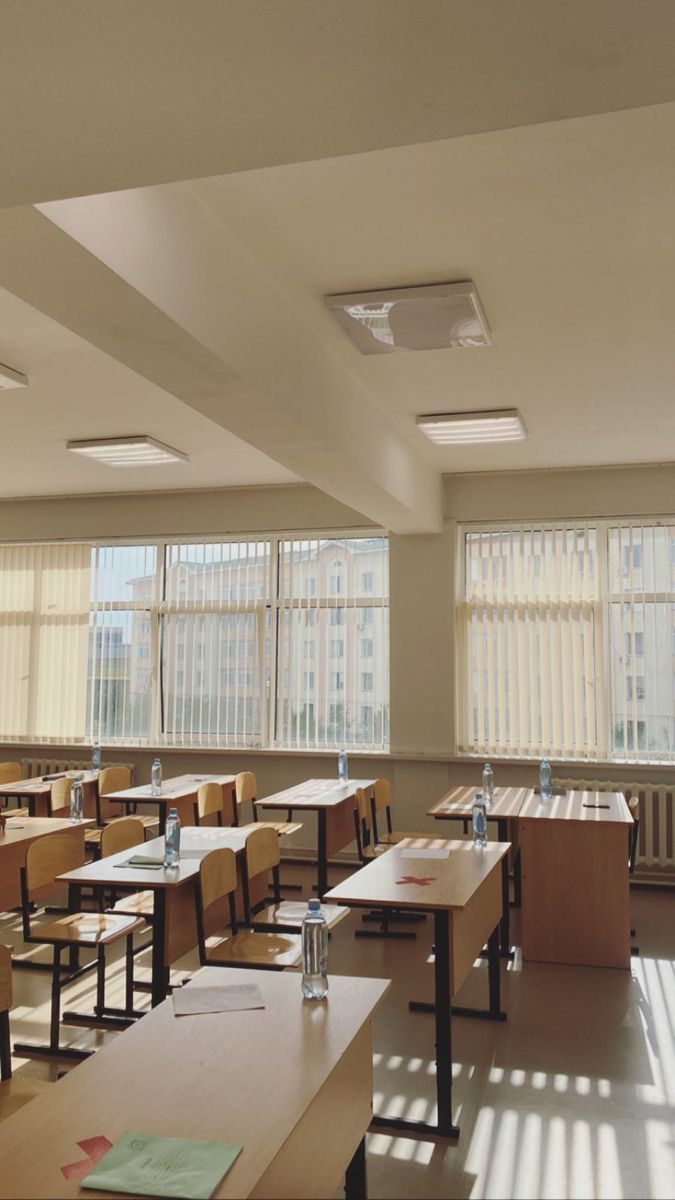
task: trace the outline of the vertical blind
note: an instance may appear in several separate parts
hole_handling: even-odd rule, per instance
[[[32,738],[45,741],[83,737],[85,729],[89,603],[90,546],[86,545],[47,544],[34,545],[0,546],[0,734],[6,740]]]

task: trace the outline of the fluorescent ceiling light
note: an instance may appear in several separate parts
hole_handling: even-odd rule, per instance
[[[67,442],[67,449],[73,452],[96,460],[106,465],[114,467],[140,467],[162,465],[171,463],[189,461],[189,456],[149,436],[135,436],[118,438],[71,441]]]
[[[464,444],[474,444],[523,441],[528,436],[518,410],[510,410],[481,411],[464,413],[434,414],[418,416],[416,422],[421,431],[433,442],[441,445]]]
[[[28,385],[28,379],[26,375],[10,367],[0,363],[0,390],[6,390],[24,387]]]
[[[475,286],[471,280],[453,283],[327,296],[323,302],[363,354],[381,354],[404,350],[421,350],[443,348],[468,348],[490,345],[489,328]]]

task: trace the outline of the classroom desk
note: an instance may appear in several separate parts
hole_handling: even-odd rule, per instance
[[[66,776],[66,772],[45,778],[41,776],[0,785],[0,797],[16,798],[26,802],[30,817],[51,817],[49,799],[53,782]],[[98,790],[98,779],[99,771],[91,771],[72,772],[72,777],[79,773],[83,784],[83,813],[86,818],[97,819],[96,803]],[[12,810],[6,810],[10,815]]]
[[[154,895],[152,930],[152,1006],[159,1004],[167,995],[170,965],[198,945],[195,899],[195,887],[201,859],[214,848],[230,847],[238,857],[244,853],[247,830],[235,828],[188,827],[181,830],[181,858],[177,868],[155,869],[115,866],[138,854],[160,857],[164,855],[164,837],[155,838],[139,846],[93,861],[58,878],[69,884],[69,908],[73,911],[80,907],[79,894],[83,886],[98,888],[131,888],[135,891],[152,890]],[[230,918],[224,904],[207,915],[207,935],[222,930]],[[252,887],[252,904],[260,897]],[[260,886],[264,895],[266,885],[261,877]]]
[[[78,1179],[65,1179],[60,1168],[85,1157],[76,1142],[101,1135],[113,1142],[125,1131],[172,1137],[234,1142],[244,1149],[213,1195],[219,1200],[255,1197],[331,1198],[339,1189],[346,1172],[346,1200],[363,1200],[367,1195],[365,1173],[365,1134],[372,1116],[372,1016],[390,986],[389,980],[331,976],[327,1002],[302,1003],[299,976],[295,973],[205,967],[187,987],[257,984],[265,1001],[265,1009],[175,1018],[170,998],[30,1103],[30,1119],[25,1108],[0,1125],[0,1198],[110,1197],[110,1192],[81,1191]]]
[[[520,875],[519,840],[517,818],[530,790],[526,788],[501,788],[495,788],[491,805],[486,811],[487,820],[497,823],[497,839],[501,842],[510,841],[514,852],[514,889],[516,906],[520,905]],[[437,820],[462,819],[465,823],[471,821],[473,803],[476,793],[481,788],[467,787],[454,787],[426,812]],[[500,950],[503,956],[512,956],[510,936],[509,865],[507,856],[502,863],[503,913],[500,929]]]
[[[42,818],[36,817],[12,818],[10,813],[7,818],[7,825],[4,832],[0,833],[0,911],[7,911],[21,905],[20,872],[25,863],[26,852],[30,844],[42,837],[57,833],[66,833],[77,841],[82,841],[84,837],[84,830],[92,825],[91,819],[72,824],[68,818]]]
[[[452,1077],[451,1014],[505,1020],[500,998],[499,924],[502,913],[501,861],[509,851],[509,843],[491,843],[482,850],[469,842],[427,838],[410,838],[399,843],[329,891],[324,898],[329,902],[367,908],[384,907],[434,913],[434,967],[435,997],[433,1005],[414,1001],[409,1005],[412,1011],[433,1011],[435,1019],[437,1123],[376,1115],[372,1127],[457,1138],[459,1130],[452,1120]],[[488,945],[489,1005],[487,1011],[451,1006],[451,999],[458,991],[487,941]],[[418,850],[448,852],[445,858],[413,857]]]
[[[355,841],[355,833],[353,813],[356,788],[371,790],[376,780],[372,779],[356,779],[343,783],[334,779],[310,779],[278,793],[254,801],[256,808],[287,810],[289,822],[294,811],[317,813],[317,888],[319,897],[323,896],[328,886],[327,868],[329,856]]]
[[[628,839],[632,818],[622,793],[572,791],[545,801],[531,792],[519,812],[522,862],[522,922],[523,956],[527,960],[609,967],[629,968],[630,962]]]
[[[194,824],[196,817],[195,809],[199,787],[204,783],[213,782],[221,784],[223,792],[223,823],[228,826],[237,825],[237,814],[234,775],[194,775],[186,774],[163,781],[161,794],[157,796],[152,794],[150,785],[146,784],[106,794],[105,800],[114,804],[123,805],[126,812],[130,812],[135,804],[152,805],[158,810],[160,836],[164,834],[169,808],[175,807],[182,824],[186,826]]]

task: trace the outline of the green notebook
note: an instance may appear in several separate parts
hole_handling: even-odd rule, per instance
[[[208,1200],[243,1149],[240,1145],[159,1137],[127,1132],[123,1134],[82,1182],[82,1187],[118,1193],[177,1198],[181,1200]]]
[[[121,868],[133,867],[151,869],[161,869],[164,865],[164,858],[139,855],[135,855],[129,859],[119,863],[114,864],[116,868]]]

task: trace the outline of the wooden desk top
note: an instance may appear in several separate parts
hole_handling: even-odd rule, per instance
[[[163,781],[161,795],[157,796],[152,795],[150,784],[145,784],[105,794],[105,800],[116,802],[135,801],[160,805],[164,804],[169,805],[175,800],[195,797],[201,784],[211,782],[219,783],[224,786],[233,785],[235,781],[235,775],[194,775],[186,774]]]
[[[218,1199],[249,1197],[291,1137],[341,1059],[370,1019],[391,984],[388,980],[331,975],[326,1003],[302,1003],[299,973],[205,967],[188,986],[258,985],[265,1001],[265,1009],[175,1018],[170,998],[31,1102],[30,1119],[24,1109],[0,1125],[1,1197],[21,1199],[32,1197],[109,1197],[110,1193],[80,1190],[79,1180],[64,1180],[60,1167],[84,1158],[76,1142],[103,1134],[113,1142],[125,1131],[172,1137],[234,1142],[244,1149],[214,1195]]]
[[[564,796],[554,796],[545,801],[530,791],[519,813],[519,820],[559,820],[611,824],[633,825],[633,820],[623,794],[615,792],[583,791],[570,791]]]
[[[352,906],[374,907],[379,906],[421,908],[431,910],[464,908],[478,888],[499,864],[510,848],[510,843],[491,842],[483,849],[476,848],[472,841],[425,838],[409,838],[397,844],[326,893],[324,900]],[[448,858],[405,858],[402,852],[416,849],[431,850],[449,850]],[[398,883],[405,878],[428,879],[428,883]]]
[[[164,837],[158,837],[140,845],[89,863],[58,878],[64,881],[86,885],[129,885],[143,889],[161,889],[174,887],[190,880],[198,873],[200,861],[210,850],[223,846],[229,847],[239,854],[244,848],[247,830],[238,828],[186,827],[181,830],[181,858],[177,868],[147,869],[140,867],[119,868],[115,865],[137,855],[156,857],[163,856],[165,848]]]
[[[56,773],[48,779],[41,776],[0,785],[0,795],[18,796],[45,795],[49,795],[53,783],[69,774],[74,777],[79,774],[84,784],[98,780],[99,771],[88,770]]]
[[[482,790],[478,787],[456,787],[449,790],[434,806],[427,810],[427,814],[439,819],[471,818],[473,802],[477,792]],[[513,818],[519,815],[522,806],[532,789],[527,788],[502,788],[495,788],[492,802],[487,811],[488,818]]]
[[[368,789],[374,785],[376,779],[350,779],[346,784],[334,779],[310,779],[278,793],[260,799],[255,802],[256,806],[281,809],[304,809],[309,811],[335,807],[354,797],[357,788]]]
[[[67,818],[53,818],[23,817],[15,820],[10,815],[7,819],[7,823],[4,832],[0,833],[0,854],[3,849],[21,842],[34,840],[39,837],[79,828],[83,830],[95,824],[93,819],[84,819],[80,822],[72,822]]]

